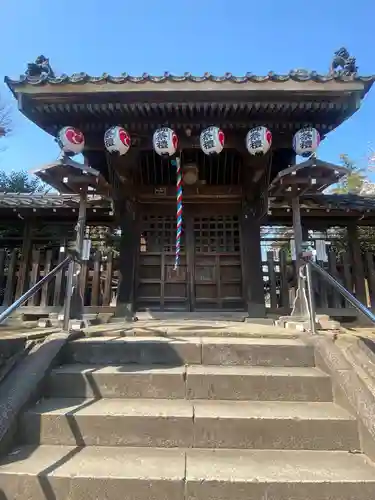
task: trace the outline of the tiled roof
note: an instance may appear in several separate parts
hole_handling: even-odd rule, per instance
[[[0,193],[0,208],[14,208],[18,209],[23,208],[44,208],[48,209],[59,208],[78,208],[80,199],[78,195],[46,194],[20,193]],[[88,195],[88,203],[91,208],[110,208],[110,201],[96,195]]]
[[[44,208],[48,209],[69,208],[78,208],[79,204],[79,195],[45,194],[11,193],[0,193],[0,208]],[[375,211],[375,197],[369,196],[362,196],[351,194],[346,195],[336,194],[313,194],[300,197],[301,207],[315,209],[324,208],[343,210],[352,210],[362,212],[368,210]],[[110,208],[112,203],[108,200],[98,195],[89,195],[88,200],[90,208]],[[290,208],[290,200],[283,198],[271,198],[271,208],[285,209]]]
[[[147,72],[140,76],[132,76],[126,73],[116,76],[104,73],[100,76],[91,76],[84,72],[74,74],[70,76],[63,74],[57,77],[51,77],[44,73],[39,77],[30,77],[22,74],[18,79],[13,79],[5,77],[6,84],[11,88],[15,86],[25,84],[38,85],[42,85],[47,83],[52,85],[94,83],[100,84],[107,83],[121,84],[128,83],[134,83],[141,84],[147,82],[159,83],[172,82],[193,82],[198,83],[208,81],[219,83],[224,82],[230,82],[241,84],[249,82],[256,83],[262,83],[270,81],[275,82],[286,82],[290,80],[301,82],[311,81],[319,83],[324,83],[332,81],[343,82],[347,82],[356,81],[371,85],[375,80],[375,75],[365,76],[360,76],[356,74],[349,76],[340,71],[327,74],[320,74],[315,71],[310,71],[302,69],[295,69],[286,74],[280,74],[270,71],[267,75],[261,76],[251,73],[247,73],[242,76],[236,76],[231,73],[226,73],[221,76],[217,76],[210,73],[206,73],[201,76],[197,76],[187,73],[177,76],[166,72],[162,75],[158,76],[149,75]]]
[[[352,194],[313,194],[311,195],[305,195],[300,197],[300,204],[302,208],[316,209],[320,207],[324,209],[342,210],[347,211],[345,210],[364,212],[368,210],[375,211],[375,196],[363,196]],[[286,199],[276,199],[271,200],[271,208],[291,208],[290,202]]]

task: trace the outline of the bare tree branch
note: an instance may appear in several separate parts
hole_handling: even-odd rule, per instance
[[[12,120],[11,119],[11,110],[9,105],[7,105],[0,97],[0,138],[8,135],[11,131]]]

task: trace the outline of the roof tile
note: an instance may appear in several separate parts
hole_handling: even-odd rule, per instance
[[[349,82],[352,81],[360,81],[364,83],[373,83],[375,80],[375,75],[361,76],[354,74],[349,76],[340,71],[327,74],[320,74],[315,71],[310,71],[303,69],[295,69],[286,74],[280,74],[270,71],[267,75],[261,76],[250,73],[240,76],[236,76],[231,73],[226,73],[221,76],[214,75],[210,73],[206,73],[199,77],[187,72],[182,75],[173,75],[167,72],[159,76],[155,76],[145,73],[139,76],[134,76],[124,73],[118,76],[113,76],[105,72],[100,76],[91,76],[84,72],[75,73],[70,76],[63,74],[57,77],[51,77],[44,73],[38,77],[31,77],[26,75],[22,75],[17,79],[12,79],[5,76],[5,81],[9,87],[25,84],[38,85],[49,84],[53,85],[70,84],[96,83],[100,84],[107,83],[121,84],[128,83],[134,83],[141,84],[147,82],[159,83],[172,82],[193,82],[198,83],[209,81],[220,83],[223,82],[231,82],[241,84],[249,82],[258,83],[263,83],[268,81],[279,82],[285,82],[291,80],[299,82],[312,81],[320,83],[325,83],[331,81]]]
[[[79,195],[46,194],[20,193],[4,193],[0,193],[0,209],[3,208],[44,208],[48,209],[53,208],[78,208],[80,199]],[[100,196],[92,195],[88,197],[88,203],[93,208],[110,208],[110,202]]]
[[[16,207],[21,208],[78,208],[80,199],[79,195],[44,194],[14,193],[0,193],[0,208],[12,208]],[[368,210],[375,210],[375,197],[350,194],[345,195],[339,194],[313,194],[300,197],[301,206],[316,209],[320,207],[343,210],[353,210],[362,212]],[[97,195],[89,195],[88,200],[89,205],[93,208],[110,208],[111,204],[109,200]],[[271,198],[270,208],[290,208],[290,202],[284,198]]]

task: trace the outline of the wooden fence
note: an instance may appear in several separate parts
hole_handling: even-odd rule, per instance
[[[41,249],[33,248],[30,261],[25,262],[19,248],[13,249],[0,249],[0,306],[6,307],[38,281],[64,258],[65,254],[59,251],[59,248]],[[119,279],[118,260],[111,250],[107,252],[96,251],[92,259],[82,265],[79,282],[84,292],[85,305],[90,312],[98,311],[109,312],[116,304],[116,298]],[[276,259],[274,252],[267,252],[267,260],[262,262],[266,306],[272,313],[288,314],[293,303],[296,287],[295,265],[286,251],[281,250]],[[374,253],[363,253],[360,265],[353,265],[347,252],[337,255],[332,250],[328,254],[328,262],[319,262],[350,291],[369,307],[375,309],[375,272]],[[61,272],[37,294],[26,303],[23,311],[44,313],[51,312],[61,312],[64,302],[66,287],[66,270]],[[315,299],[319,312],[339,316],[355,315],[352,309],[333,288],[315,275],[314,280]]]
[[[363,253],[359,262],[354,265],[348,252],[343,252],[338,255],[333,251],[327,251],[327,262],[317,261],[321,266],[334,277],[369,308],[375,309],[375,255],[369,252]],[[290,312],[295,297],[297,284],[295,268],[295,262],[289,259],[287,250],[281,250],[276,260],[274,252],[267,252],[267,260],[262,262],[263,277],[265,285],[265,300],[267,308],[272,312],[286,314]],[[316,306],[319,313],[335,316],[355,316],[356,314],[353,309],[337,291],[317,274],[313,272],[313,284]]]
[[[16,248],[11,250],[0,249],[0,305],[4,307],[9,305],[50,271],[66,256],[65,252],[60,252],[59,248],[41,249],[32,249],[31,262],[25,263],[20,249]],[[114,259],[112,251],[104,253],[97,251],[91,260],[82,264],[79,277],[79,285],[84,292],[84,298],[85,306],[95,310],[103,310],[114,306],[116,302],[116,294],[119,277],[117,265],[117,259]],[[61,312],[66,294],[67,269],[59,272],[56,277],[42,287],[41,291],[34,295],[25,305],[23,309],[29,312]]]

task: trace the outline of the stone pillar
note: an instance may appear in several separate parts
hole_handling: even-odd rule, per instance
[[[260,233],[260,222],[254,217],[252,209],[245,203],[241,218],[241,250],[244,297],[249,317],[258,318],[265,318],[266,312],[264,294],[264,286],[262,268],[261,246]]]
[[[140,231],[139,218],[137,212],[137,204],[128,200],[115,208],[116,209],[121,230],[121,234],[119,262],[119,268],[120,280],[118,289],[117,302],[115,314],[118,317],[123,317],[127,319],[132,319],[134,311],[134,292],[135,270],[140,241]]]

